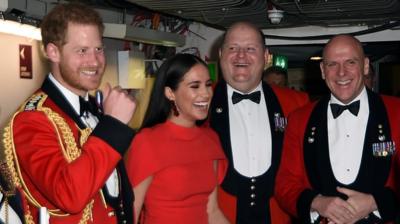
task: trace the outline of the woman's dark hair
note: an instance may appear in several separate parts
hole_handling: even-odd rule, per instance
[[[176,54],[176,55],[165,61],[161,66],[157,72],[155,82],[152,91],[148,107],[141,128],[151,127],[157,124],[165,122],[169,115],[171,110],[171,103],[169,99],[165,96],[164,91],[165,87],[170,87],[174,92],[178,87],[183,78],[188,71],[197,64],[201,64],[207,67],[207,64],[203,60],[196,56],[189,54]]]

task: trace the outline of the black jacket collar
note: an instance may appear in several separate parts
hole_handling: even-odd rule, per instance
[[[364,192],[372,192],[376,186],[378,188],[384,186],[390,171],[390,155],[387,159],[380,157],[373,156],[372,144],[381,142],[378,136],[384,135],[387,141],[391,141],[391,132],[387,112],[383,101],[379,95],[367,89],[369,108],[369,115],[363,149],[363,155],[358,176],[354,182],[347,187]],[[312,112],[307,126],[303,141],[304,147],[304,157],[306,169],[310,182],[314,189],[326,195],[338,195],[335,186],[344,186],[335,180],[331,166],[328,147],[327,118],[327,111],[329,100],[329,95],[319,101]]]
[[[222,80],[217,83],[214,92],[214,94],[210,109],[210,125],[218,134],[220,138],[224,152],[229,161],[228,166],[228,171],[222,184],[223,188],[227,191],[234,194],[237,192],[237,179],[242,176],[234,169],[232,164],[233,162],[230,134],[229,113],[227,90],[227,86],[226,81]],[[283,111],[277,97],[270,86],[264,83],[262,87],[265,100],[268,109],[268,113],[271,131],[272,145],[272,159],[271,157],[272,164],[270,170],[272,174],[272,178],[274,178],[278,167],[281,155],[281,151],[283,142],[283,131],[277,131],[274,126],[274,118],[275,114],[280,114],[280,116],[284,116]]]
[[[51,100],[65,113],[74,120],[77,125],[78,125],[80,129],[82,129],[86,128],[86,126],[81,120],[79,116],[76,112],[72,106],[62,93],[55,85],[50,79],[48,75],[44,81],[41,87],[41,90],[46,93]],[[92,104],[93,102],[93,97],[88,97]]]

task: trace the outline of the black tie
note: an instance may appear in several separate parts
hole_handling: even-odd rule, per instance
[[[241,94],[237,92],[233,92],[232,99],[233,104],[235,104],[239,102],[244,99],[248,99],[258,104],[259,104],[261,95],[260,91],[258,91],[248,94]]]
[[[332,113],[335,120],[338,116],[340,116],[343,111],[345,110],[349,110],[353,115],[357,116],[359,111],[360,103],[360,101],[358,100],[348,105],[330,104]]]
[[[88,112],[89,112],[94,115],[96,114],[96,109],[94,105],[92,105],[90,101],[86,101],[84,98],[80,97],[79,96],[80,110],[80,116],[85,116],[83,117],[88,118]]]

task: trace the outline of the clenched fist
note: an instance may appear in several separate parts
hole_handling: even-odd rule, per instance
[[[135,98],[131,95],[125,90],[124,90],[119,86],[112,88],[108,82],[103,91],[103,110],[104,114],[111,116],[126,124],[130,121],[135,111],[136,107],[136,102]]]

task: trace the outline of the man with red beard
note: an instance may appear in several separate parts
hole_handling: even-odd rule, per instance
[[[278,172],[275,189],[275,195],[280,205],[293,215],[300,219],[300,223],[387,223],[394,222],[399,209],[395,193],[394,168],[395,149],[400,143],[400,102],[399,98],[378,95],[365,87],[364,80],[368,71],[369,60],[364,54],[361,43],[354,37],[347,35],[339,35],[334,37],[328,42],[323,51],[323,60],[320,64],[322,76],[331,93],[317,102],[303,108],[293,113],[289,118],[288,126],[286,130],[281,165]]]
[[[219,192],[219,205],[231,222],[241,224],[251,224],[286,223],[290,222],[288,216],[280,210],[272,196],[274,187],[276,172],[279,164],[283,139],[283,135],[286,123],[286,117],[291,110],[308,103],[308,95],[286,88],[272,87],[262,81],[262,75],[268,56],[268,51],[264,42],[264,37],[260,30],[252,24],[245,22],[239,22],[232,25],[225,33],[220,51],[220,62],[223,78],[216,86],[210,109],[210,125],[219,135],[225,154],[229,161],[228,170]]]
[[[72,3],[55,7],[44,19],[41,25],[43,45],[50,63],[51,72],[45,79],[43,84],[20,108],[13,116],[5,131],[3,139],[8,167],[12,181],[22,195],[25,223],[38,223],[39,208],[45,207],[50,215],[49,223],[132,223],[132,207],[133,195],[123,167],[122,158],[124,153],[128,148],[135,132],[127,125],[136,109],[135,100],[119,87],[111,88],[108,84],[103,92],[103,100],[95,100],[87,92],[97,89],[100,85],[106,64],[102,39],[104,27],[99,14],[89,7]]]

